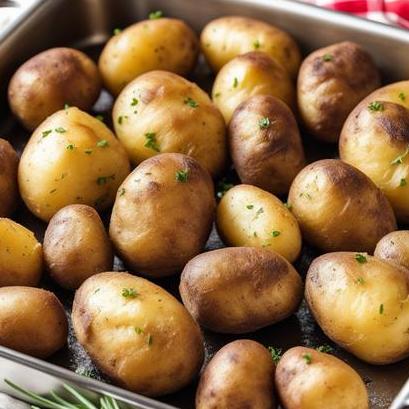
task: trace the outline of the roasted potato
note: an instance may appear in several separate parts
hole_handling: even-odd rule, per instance
[[[74,106],[86,111],[90,109],[99,96],[101,88],[101,81],[96,64],[86,55],[78,50],[67,48],[52,48],[34,56],[22,65],[13,76],[10,82],[8,90],[8,97],[10,108],[23,125],[29,130],[33,130],[49,116],[63,108],[67,104]]]
[[[224,120],[221,114],[204,91],[195,84],[173,73],[162,71],[152,71],[140,76],[129,84],[121,93],[115,103],[113,110],[113,121],[116,134],[125,147],[133,163],[137,165],[144,160],[161,152],[182,153],[193,157],[214,176],[218,175],[224,168],[227,155]]]
[[[17,171],[18,167],[18,155],[8,141],[0,138],[0,195],[1,199],[0,204],[0,217],[7,217],[12,214],[16,206],[18,199]]]
[[[372,252],[380,238],[397,228],[394,213],[388,201],[380,190],[361,171],[339,160],[329,159],[315,162],[304,168],[295,178],[290,189],[288,201],[292,211],[298,221],[304,238],[312,245],[323,251],[353,250],[367,252]]]
[[[364,382],[356,371],[344,362],[334,356],[304,347],[293,347],[284,354],[277,365],[275,380],[276,388],[285,409],[369,409],[368,394]]]
[[[301,300],[303,291],[301,278],[291,264],[277,253],[262,248],[248,247],[237,247],[235,248],[225,248],[204,253],[197,256],[188,262],[183,271],[179,289],[184,305],[199,324],[204,327],[216,332],[229,333],[248,333],[277,322],[291,315],[297,308]]]
[[[228,132],[230,151],[234,165],[242,183],[254,185],[275,194],[286,194],[295,176],[305,166],[305,160],[303,148],[297,124],[293,114],[286,104],[271,95],[256,95],[246,100],[239,105],[234,112],[230,122]]]
[[[125,273],[108,272],[95,275],[85,281],[75,295],[72,316],[74,330],[78,340],[82,344],[98,367],[118,384],[132,391],[151,396],[162,395],[176,391],[189,383],[198,372],[202,364],[204,352],[202,335],[199,328],[187,311],[173,296],[160,287],[142,278]]]
[[[404,267],[409,269],[409,230],[403,230],[399,231],[392,232],[383,237],[377,244],[375,249],[374,256],[379,258],[387,262],[393,263]]]

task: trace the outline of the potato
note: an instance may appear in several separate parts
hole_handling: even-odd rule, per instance
[[[409,269],[409,230],[402,230],[393,232],[392,232],[383,237],[377,244],[375,249],[374,256],[379,258],[385,261],[402,266]]]
[[[293,85],[289,76],[282,66],[266,54],[262,52],[250,52],[245,54],[237,56],[225,65],[222,68],[217,75],[212,90],[212,99],[223,115],[226,123],[229,123],[234,111],[239,105],[250,97],[256,95],[271,95],[278,98],[287,104],[290,108],[294,107],[295,92]]]
[[[162,71],[153,71],[140,76],[129,84],[121,93],[115,103],[113,110],[113,121],[116,134],[125,147],[133,163],[137,165],[144,160],[161,152],[172,152],[186,154],[194,158],[214,176],[218,175],[224,168],[227,155],[224,120],[221,114],[211,101],[207,94],[195,84],[173,73]]]
[[[0,217],[7,217],[11,215],[15,209],[18,199],[17,171],[18,167],[18,157],[16,152],[10,144],[10,143],[5,140],[0,138],[0,194],[1,198],[0,205]]]
[[[329,159],[315,162],[304,168],[297,176],[291,186],[288,201],[293,213],[298,221],[304,238],[312,245],[325,252],[344,250],[372,252],[380,238],[397,228],[393,211],[388,201],[379,189],[359,170],[339,160]]]
[[[109,272],[95,275],[85,281],[75,295],[72,316],[74,330],[78,340],[82,344],[98,367],[118,384],[132,391],[151,396],[163,395],[180,389],[192,380],[199,370],[202,364],[204,352],[202,335],[198,326],[183,306],[170,294],[160,287],[142,278],[125,273]]]
[[[202,50],[208,63],[215,72],[219,71],[224,65],[234,58],[241,54],[252,51],[260,51],[264,52],[277,61],[289,74],[294,79],[297,75],[298,69],[300,65],[301,55],[297,45],[291,36],[276,27],[262,21],[246,17],[232,16],[228,16],[213,20],[206,25],[201,34],[200,41]]]
[[[40,280],[42,272],[43,256],[42,247],[35,237],[33,232],[19,224],[7,218],[0,218],[0,287],[7,286],[36,286]]]
[[[34,56],[22,65],[14,74],[9,84],[8,97],[10,108],[22,124],[29,130],[33,130],[49,116],[62,109],[66,103],[86,111],[90,109],[98,98],[101,88],[101,81],[96,64],[85,54],[77,50],[69,48],[52,48]]]
[[[70,108],[56,112],[38,127],[31,137],[23,152],[20,162],[18,172],[19,187],[22,198],[32,213],[43,220],[47,221],[59,210],[69,204],[81,203],[93,206],[98,210],[103,210],[112,205],[119,185],[129,173],[129,163],[125,150],[112,133],[101,121],[76,108]]]
[[[113,264],[113,254],[111,244],[102,222],[97,212],[90,206],[76,204],[64,207],[52,217],[45,233],[44,242],[44,256],[47,269],[54,280],[61,286],[67,289],[76,289],[89,277],[98,273],[112,270]]]
[[[188,74],[195,66],[199,49],[199,41],[191,28],[181,20],[168,18],[144,20],[132,25],[112,37],[105,46],[100,56],[98,65],[105,85],[113,95],[118,95],[125,86],[139,75],[152,70],[166,70],[182,75]]]
[[[317,322],[328,337],[341,346],[361,359],[372,364],[387,364],[395,362],[409,356],[409,305],[407,301],[409,296],[409,274],[407,270],[362,253],[342,252],[336,252],[323,255],[314,260],[307,273],[305,295],[309,306]]]
[[[196,394],[196,409],[228,409],[237,408],[272,409],[276,408],[273,392],[275,367],[268,350],[260,343],[250,340],[236,340],[226,345],[216,353],[203,372],[200,381]]]
[[[286,409],[369,409],[368,395],[365,385],[358,373],[344,362],[334,356],[304,347],[293,347],[284,354],[277,365],[275,383],[282,403]]]
[[[301,117],[308,131],[317,138],[327,142],[337,142],[343,125],[348,115],[359,102],[374,90],[380,86],[380,74],[371,57],[362,47],[355,43],[345,41],[314,51],[304,60],[301,66],[297,86],[298,106]]]
[[[48,358],[60,349],[65,345],[68,333],[68,327],[67,320],[63,307],[56,296],[52,293],[42,289],[20,286],[0,287],[0,345],[40,358]]]
[[[290,109],[280,100],[270,95],[256,95],[244,101],[236,108],[230,121],[228,134],[229,138],[230,151],[234,165],[242,183],[254,185],[275,194],[287,194],[292,181],[296,175],[305,165],[305,158],[299,131],[295,118]]]
[[[112,213],[109,232],[118,253],[131,269],[153,277],[160,277],[170,275],[180,271],[188,261],[202,251],[210,233],[213,221],[215,208],[214,188],[209,174],[197,161],[186,155],[171,153],[165,153],[148,159],[140,164],[127,178],[119,189]]]
[[[183,303],[194,318],[202,326],[216,332],[237,334],[251,332],[277,322],[291,315],[297,308],[301,300],[303,291],[301,278],[291,264],[277,253],[262,248],[248,247],[237,247],[220,249],[198,255],[187,263],[183,271],[179,288]]]

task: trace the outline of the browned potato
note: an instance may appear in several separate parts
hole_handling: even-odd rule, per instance
[[[15,208],[18,198],[17,174],[18,164],[18,158],[15,151],[8,141],[0,138],[0,195],[1,199],[0,204],[0,217],[9,217]]]
[[[378,243],[375,249],[374,256],[384,260],[404,267],[409,269],[409,230],[403,230],[399,231],[392,232],[383,237]]]

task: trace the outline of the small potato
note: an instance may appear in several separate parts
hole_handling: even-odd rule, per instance
[[[132,391],[150,396],[164,395],[178,390],[190,382],[200,369],[204,357],[203,339],[199,328],[187,311],[173,296],[160,287],[142,278],[125,273],[108,272],[95,275],[85,281],[75,295],[72,316],[74,330],[78,340],[82,344],[98,367],[118,384]]]
[[[139,75],[152,70],[164,70],[174,72],[180,75],[186,75],[193,69],[196,62],[199,49],[199,41],[191,28],[181,20],[168,18],[144,20],[130,26],[110,39],[104,48],[99,59],[99,68],[105,85],[113,95],[118,95],[125,86]]]
[[[43,256],[42,247],[35,237],[33,232],[19,224],[7,218],[0,218],[0,287],[7,286],[36,286],[40,280],[42,272]]]
[[[238,246],[262,247],[279,254],[291,262],[295,261],[301,251],[301,233],[296,219],[278,198],[267,192],[254,186],[242,184],[232,188],[224,195],[217,208],[217,229],[224,242],[228,245]]]
[[[304,124],[309,132],[316,137],[326,142],[337,142],[343,125],[348,115],[359,102],[374,90],[380,86],[380,74],[371,57],[362,47],[353,42],[345,41],[315,51],[303,61],[298,78],[297,90],[299,111]]]
[[[291,111],[282,101],[270,95],[257,95],[250,98],[240,104],[234,112],[229,125],[229,137],[230,151],[234,165],[242,183],[254,185],[275,194],[286,194],[295,176],[305,165],[305,158],[299,131],[295,118]]]
[[[312,245],[326,252],[344,250],[372,252],[380,238],[397,228],[394,213],[388,201],[379,189],[359,170],[339,160],[329,159],[315,162],[307,166],[298,174],[290,188],[288,201],[301,229],[304,238]]]
[[[392,232],[383,237],[378,243],[375,249],[374,256],[383,260],[387,262],[393,263],[404,267],[409,269],[409,230],[403,230],[399,231]]]
[[[0,204],[0,217],[7,217],[12,214],[16,206],[18,199],[17,171],[18,167],[18,155],[8,141],[0,138],[0,195],[1,199]]]
[[[67,320],[64,309],[56,296],[51,292],[41,289],[29,287],[17,286],[6,287],[0,288],[0,345],[4,346],[35,357],[42,358],[48,358],[64,346],[66,342],[68,333],[68,327]]]
[[[371,364],[387,364],[399,361],[409,356],[409,274],[407,270],[363,253],[337,252],[323,255],[314,260],[307,273],[305,296],[310,309],[321,328],[329,338],[359,358]]]
[[[183,271],[179,289],[184,305],[199,324],[204,327],[216,332],[237,334],[251,332],[277,322],[291,315],[297,308],[301,300],[303,291],[301,278],[291,264],[277,253],[262,248],[248,247],[236,247],[216,250],[200,254],[187,263]]]
[[[214,176],[219,175],[225,166],[227,154],[224,119],[206,93],[195,84],[173,73],[162,71],[153,71],[140,76],[129,84],[121,93],[115,103],[113,110],[113,121],[116,134],[124,146],[133,163],[137,165],[144,160],[161,152],[182,153],[193,157]]]
[[[11,109],[27,130],[33,130],[49,116],[62,109],[66,103],[86,111],[90,109],[98,98],[101,88],[101,81],[96,64],[85,54],[77,50],[69,48],[52,48],[34,56],[22,65],[13,76],[9,84],[8,97]]]
[[[250,340],[236,340],[226,345],[216,353],[203,372],[196,393],[196,409],[230,409],[234,408],[275,409],[276,405],[273,393],[275,367],[269,352],[264,346],[257,342]]]
[[[334,356],[304,347],[293,347],[282,356],[277,366],[275,381],[278,394],[285,409],[369,409],[368,394],[364,383],[359,375],[353,368]]]
[[[250,97],[256,95],[271,95],[278,98],[287,104],[290,108],[294,108],[295,93],[293,85],[289,76],[285,70],[274,60],[266,54],[262,52],[250,52],[245,54],[237,56],[224,66],[217,75],[212,90],[212,99],[223,115],[226,123],[229,123],[234,111],[239,105]]]
[[[58,211],[49,222],[44,239],[44,256],[47,269],[54,280],[61,286],[67,289],[76,289],[89,277],[98,273],[112,270],[113,264],[113,254],[111,244],[102,222],[97,212],[92,207],[84,205],[69,205]]]
[[[98,210],[103,210],[111,206],[114,200],[118,187],[130,171],[128,158],[124,149],[109,129],[99,120],[76,108],[70,108],[56,112],[38,127],[31,137],[23,152],[19,165],[18,176],[20,192],[24,201],[32,213],[46,222],[59,210],[69,204],[80,203],[93,206]]]

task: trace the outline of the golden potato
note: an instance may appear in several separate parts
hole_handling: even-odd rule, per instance
[[[305,296],[309,306],[317,322],[328,337],[341,346],[361,359],[372,364],[387,364],[395,362],[409,356],[409,305],[407,301],[409,296],[409,274],[406,269],[390,264],[379,259],[362,253],[342,252],[326,254],[314,260],[307,273]]]
[[[23,64],[16,72],[11,79],[8,90],[8,97],[10,108],[23,125],[29,130],[33,130],[49,116],[62,109],[66,103],[86,111],[90,109],[98,98],[101,88],[101,81],[96,64],[86,55],[78,50],[67,48],[52,48],[36,55]]]
[[[31,137],[23,152],[18,169],[18,177],[21,196],[28,207],[35,215],[43,220],[47,221],[59,210],[69,204],[81,203],[93,206],[98,210],[103,210],[112,205],[119,185],[129,173],[129,163],[125,150],[112,133],[101,121],[76,108],[70,108],[56,112],[38,127]]]
[[[68,333],[68,327],[67,320],[63,307],[56,296],[52,293],[42,289],[20,286],[12,286],[0,288],[0,345],[40,358],[48,358],[64,346],[66,342]]]
[[[140,164],[127,178],[119,189],[112,213],[109,232],[116,249],[127,265],[133,270],[155,277],[161,277],[179,272],[190,259],[202,251],[209,236],[213,221],[215,208],[214,188],[209,174],[197,161],[186,155],[171,153],[165,153],[148,159]]]
[[[401,230],[392,232],[383,237],[377,244],[375,249],[374,256],[379,258],[387,262],[393,263],[404,267],[409,269],[409,230]]]
[[[7,286],[36,286],[41,278],[43,261],[43,256],[42,247],[35,237],[33,232],[19,224],[7,218],[0,218],[0,287]]]
[[[364,383],[358,373],[347,364],[334,356],[304,347],[293,347],[282,356],[277,366],[275,381],[278,394],[282,403],[286,409],[369,409],[368,394]]]
[[[276,405],[273,392],[275,367],[268,350],[260,343],[250,340],[236,340],[226,345],[216,353],[203,372],[196,393],[196,409],[222,409],[243,408],[266,409],[275,409]]]
[[[288,201],[293,213],[298,221],[304,238],[312,245],[324,251],[354,250],[368,252],[372,252],[380,238],[397,228],[394,214],[389,202],[378,188],[359,170],[339,160],[329,159],[315,162],[307,166],[298,174],[290,188]]]
[[[129,84],[121,93],[117,99],[113,109],[113,121],[116,134],[124,146],[133,163],[137,165],[144,160],[161,152],[182,153],[193,157],[214,176],[218,175],[224,168],[227,155],[224,120],[221,114],[211,101],[207,94],[195,84],[173,73],[162,71],[153,71],[140,76]]]
[[[173,296],[160,287],[142,278],[125,273],[108,272],[95,275],[85,281],[75,295],[72,316],[74,330],[78,340],[82,344],[98,367],[118,384],[132,391],[151,396],[163,395],[180,389],[192,380],[201,368],[204,352],[202,335],[199,328],[187,311]]]
[[[301,279],[297,272],[291,264],[277,253],[263,248],[247,247],[236,247],[216,250],[200,254],[188,262],[183,271],[179,288],[183,303],[194,318],[202,326],[216,332],[227,333],[242,333],[251,332],[279,321],[291,315],[297,308],[302,298],[303,287]]]
[[[16,152],[8,141],[0,138],[0,195],[1,199],[0,204],[0,217],[9,217],[15,208],[18,200],[17,169],[18,169],[18,157]]]
[[[242,183],[254,185],[275,194],[287,194],[292,181],[296,175],[305,165],[305,157],[298,127],[294,116],[289,108],[280,100],[270,95],[256,95],[244,101],[236,108],[231,119],[228,132],[230,151],[234,165]]]
[[[130,26],[112,37],[105,46],[100,56],[98,65],[105,85],[113,95],[118,95],[125,86],[139,75],[152,70],[164,70],[174,72],[181,75],[187,74],[193,69],[196,62],[199,49],[199,41],[191,28],[181,20],[168,18],[144,20]]]
[[[290,108],[294,107],[295,92],[293,85],[289,76],[282,66],[266,54],[262,52],[254,51],[236,57],[226,64],[219,72],[216,77],[212,90],[212,99],[223,115],[226,123],[229,123],[234,111],[239,105],[250,97],[256,95],[271,95],[278,98],[287,104]]]

